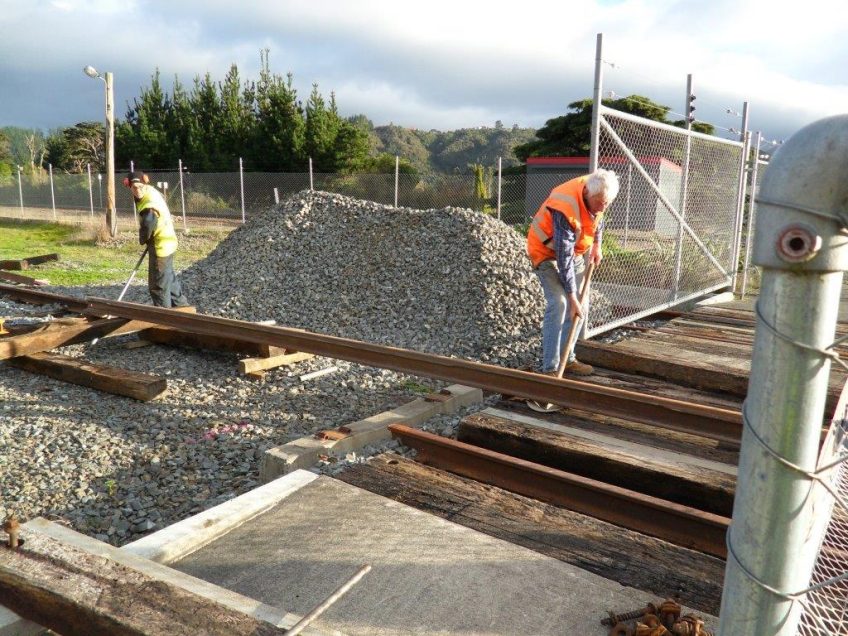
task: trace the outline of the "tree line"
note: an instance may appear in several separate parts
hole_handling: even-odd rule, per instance
[[[499,156],[508,172],[523,171],[523,164],[531,156],[585,156],[589,154],[592,104],[591,98],[570,103],[567,114],[550,119],[541,129],[506,127],[499,121],[492,127],[468,128],[445,132],[420,130],[391,125],[377,127],[364,115],[340,117],[334,93],[326,101],[315,83],[305,105],[298,99],[291,72],[284,77],[270,71],[268,49],[260,51],[260,73],[257,81],[243,81],[235,63],[220,83],[210,76],[196,77],[190,90],[176,76],[170,93],[163,88],[158,69],[129,106],[124,119],[116,122],[115,139],[116,164],[120,170],[132,163],[141,169],[176,168],[180,159],[193,172],[234,172],[241,157],[246,171],[305,172],[310,158],[316,173],[394,172],[395,155],[401,156],[400,171],[423,176],[435,173],[479,174],[480,167],[496,165]],[[101,173],[106,165],[104,123],[82,122],[47,133],[12,127],[0,128],[0,176],[14,174],[18,161],[27,173],[39,173],[51,162],[53,169],[78,174],[88,166]],[[684,121],[668,121],[669,108],[638,94],[604,101],[606,106],[653,120],[684,127]],[[696,121],[692,129],[709,134],[715,132],[711,125]]]

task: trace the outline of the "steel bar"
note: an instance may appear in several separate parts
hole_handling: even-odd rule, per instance
[[[366,564],[359,569],[353,576],[325,600],[318,605],[292,627],[285,632],[286,636],[295,636],[300,633],[310,624],[321,615],[357,583],[372,569],[372,565]]]
[[[677,544],[722,558],[726,557],[725,535],[730,522],[728,518],[594,480],[401,425],[390,425],[389,431],[404,444],[418,451],[417,461],[469,478],[556,505]]]
[[[701,405],[568,379],[564,379],[437,355],[308,332],[298,329],[261,325],[243,321],[199,314],[187,314],[139,304],[89,298],[90,310],[98,314],[141,320],[200,334],[227,336],[247,341],[267,344],[361,364],[455,382],[492,391],[584,410],[597,410],[606,414],[682,432],[708,437],[732,445],[738,445],[741,434],[741,412]]]
[[[68,296],[64,296],[48,292],[29,289],[25,289],[12,285],[0,284],[0,294],[7,296],[16,300],[20,300],[34,304],[60,304],[65,306],[70,310],[79,312],[88,307],[87,302],[81,299]]]

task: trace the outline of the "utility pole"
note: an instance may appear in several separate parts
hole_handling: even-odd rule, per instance
[[[111,236],[115,237],[117,233],[116,197],[115,188],[115,153],[113,76],[112,72],[105,72],[106,92],[106,113],[107,135],[107,213],[106,222]]]

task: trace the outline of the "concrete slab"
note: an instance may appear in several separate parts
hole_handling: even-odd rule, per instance
[[[374,569],[315,623],[316,628],[365,636],[396,636],[412,634],[517,635],[608,634],[598,621],[611,609],[622,611],[657,599],[651,594],[628,588],[554,559],[486,535],[324,476],[306,483],[268,510],[191,554],[172,563],[171,567],[263,602],[303,614],[323,600],[367,562]],[[297,476],[297,472],[274,481],[279,488]]]
[[[299,469],[306,469],[318,462],[320,455],[332,453],[338,455],[360,449],[367,445],[390,439],[388,425],[396,423],[417,427],[436,415],[453,413],[463,407],[483,400],[481,389],[455,384],[445,388],[439,400],[420,398],[391,410],[345,425],[351,433],[341,439],[319,439],[313,436],[298,439],[270,449],[264,453],[260,465],[260,480],[265,483]]]
[[[42,518],[35,518],[23,525],[28,529],[56,539],[93,555],[100,556],[142,573],[156,580],[166,582],[250,616],[277,626],[291,628],[301,617],[213,584],[208,581],[199,579],[102,542]],[[0,634],[20,636],[42,633],[43,628],[29,621],[22,619],[0,604]],[[301,633],[311,636],[345,636],[339,632],[322,630],[310,625]],[[297,483],[291,482],[286,487],[295,488]]]

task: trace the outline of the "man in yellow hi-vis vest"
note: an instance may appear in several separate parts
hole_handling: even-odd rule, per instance
[[[173,267],[174,257],[178,243],[170,211],[162,194],[150,184],[147,175],[140,171],[132,171],[123,182],[131,189],[139,222],[139,243],[147,246],[149,260],[148,287],[154,305],[162,307],[181,307],[189,304],[181,289],[181,285]]]

